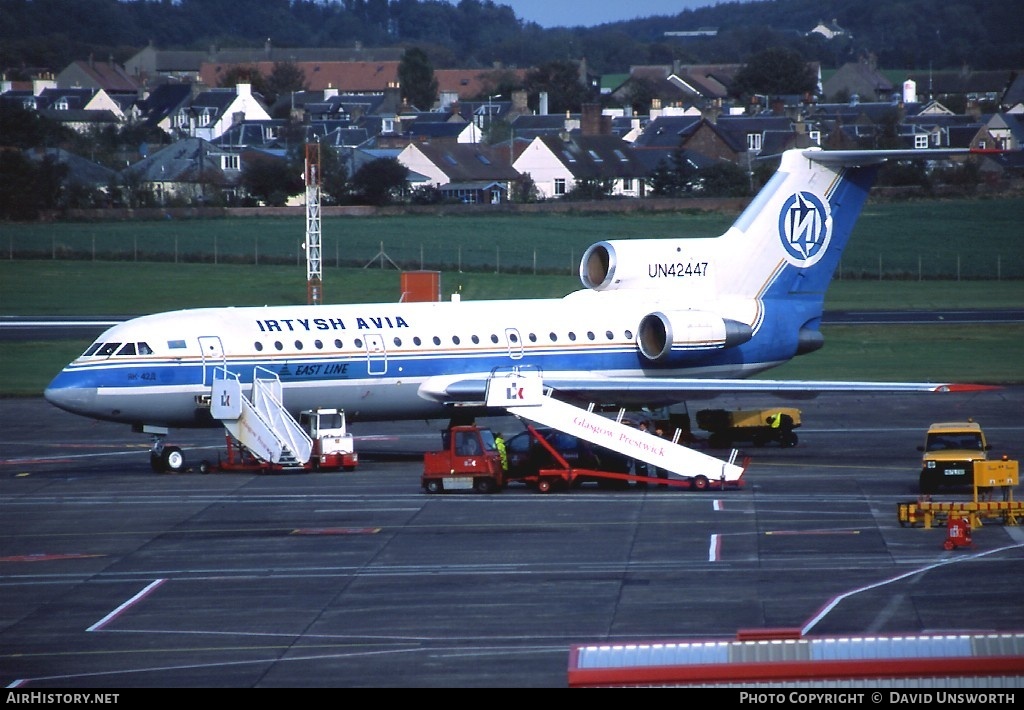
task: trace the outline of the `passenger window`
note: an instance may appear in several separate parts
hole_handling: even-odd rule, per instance
[[[323,342],[318,339],[313,342],[315,346],[318,350],[323,349]]]
[[[296,340],[294,344],[296,350],[301,350],[303,349],[303,345],[302,341]]]
[[[432,340],[435,345],[440,345],[441,341],[439,337],[438,336],[434,336]]]
[[[395,337],[393,342],[396,347],[401,347],[402,343],[401,339],[397,337]]]
[[[262,352],[264,346],[263,346],[262,342],[256,341],[254,344],[255,350],[258,352]]]
[[[471,338],[472,342],[475,344],[479,344],[479,338],[477,335],[473,335]]]
[[[334,344],[335,348],[340,350],[343,346],[343,342],[339,339],[335,339]]]

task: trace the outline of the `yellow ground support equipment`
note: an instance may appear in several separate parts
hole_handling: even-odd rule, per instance
[[[1013,499],[1013,490],[1019,483],[1019,461],[1005,459],[993,461],[975,461],[974,469],[973,501],[932,501],[927,495],[916,501],[898,503],[898,518],[900,525],[913,527],[920,524],[929,529],[934,523],[945,524],[950,517],[963,517],[969,520],[971,528],[981,528],[983,519],[1016,526],[1024,516],[1024,504]],[[1000,500],[991,499],[996,491],[1000,492]]]

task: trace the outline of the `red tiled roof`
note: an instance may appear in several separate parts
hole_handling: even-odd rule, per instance
[[[342,92],[355,92],[382,91],[398,83],[398,61],[360,62],[295,62],[296,66],[302,71],[309,89],[313,91],[321,91],[328,88],[335,88]],[[236,64],[213,62],[203,62],[200,67],[200,79],[210,87],[219,86],[222,77],[235,66],[254,66],[264,76],[270,76],[274,68],[274,62],[259,62],[244,64]]]

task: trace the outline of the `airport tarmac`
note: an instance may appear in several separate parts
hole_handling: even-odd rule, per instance
[[[1024,386],[974,394],[828,395],[792,403],[804,413],[796,448],[743,448],[752,458],[742,490],[695,492],[676,489],[609,491],[592,488],[544,494],[519,486],[494,494],[426,494],[419,486],[421,452],[439,446],[441,423],[352,424],[361,460],[356,473],[160,475],[150,471],[147,439],[124,426],[92,422],[57,410],[41,399],[0,399],[0,685],[10,688],[566,687],[570,645],[584,643],[735,638],[740,629],[798,628],[810,636],[1024,630],[1024,528],[991,523],[973,531],[973,547],[946,551],[946,528],[900,527],[898,503],[915,500],[923,433],[930,422],[971,417],[983,424],[997,456],[1024,457]],[[222,432],[174,432],[192,466],[223,449]],[[726,397],[689,405],[691,409],[752,406]],[[509,418],[486,421],[510,436],[523,426]],[[935,495],[968,501],[970,490]]]

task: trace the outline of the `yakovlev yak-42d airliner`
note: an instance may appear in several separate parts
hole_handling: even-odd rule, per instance
[[[250,399],[272,403],[258,407],[270,418],[323,406],[343,408],[350,421],[451,418],[454,405],[499,414],[485,390],[496,372],[519,370],[538,373],[546,395],[557,402],[620,407],[659,407],[720,393],[807,393],[833,391],[952,391],[973,386],[947,383],[752,380],[747,378],[823,346],[819,327],[828,286],[881,164],[890,159],[928,159],[965,151],[831,151],[800,149],[784,152],[777,172],[727,231],[717,238],[670,238],[600,241],[585,250],[579,270],[583,288],[559,299],[315,305],[190,309],[139,317],[112,327],[50,382],[44,397],[61,409],[92,418],[125,423],[154,437],[151,458],[156,470],[177,470],[184,466],[183,452],[163,441],[171,428],[218,426],[239,419]],[[266,456],[281,455],[279,445]],[[262,429],[249,438],[263,439]]]

